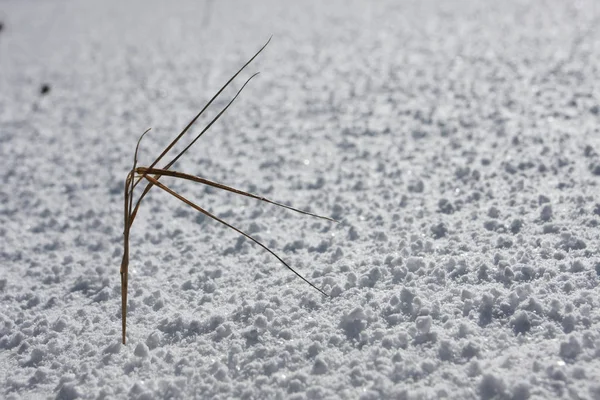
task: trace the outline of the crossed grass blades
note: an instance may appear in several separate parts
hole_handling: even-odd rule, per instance
[[[211,186],[220,189],[266,202],[304,214],[334,222],[338,222],[333,219],[297,209],[256,195],[199,177],[168,169],[223,115],[223,114],[235,100],[250,80],[259,73],[252,74],[229,102],[193,140],[187,146],[162,168],[155,168],[158,163],[188,131],[197,120],[230,83],[260,54],[269,43],[270,39],[228,80],[203,108],[162,152],[149,167],[137,167],[137,158],[140,142],[150,129],[143,133],[136,144],[133,167],[129,172],[125,181],[124,200],[124,250],[120,272],[121,278],[122,312],[122,344],[126,343],[127,290],[128,284],[129,246],[129,237],[132,225],[139,209],[142,200],[154,185],[203,214],[230,228],[249,239],[267,251],[300,278],[323,295],[329,297],[325,292],[317,287],[290,266],[278,255],[262,243],[248,234],[224,221],[186,198],[159,181],[160,177],[167,176],[187,180]],[[147,180],[147,184],[134,206],[133,200],[134,190],[143,179]]]

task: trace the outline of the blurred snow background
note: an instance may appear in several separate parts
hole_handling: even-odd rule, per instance
[[[298,1],[31,1],[0,2],[0,369],[0,397],[10,399],[73,398],[418,399],[514,399],[543,398],[600,399],[600,257],[600,89],[600,8],[596,1]],[[122,189],[138,136],[149,126],[153,128],[142,144],[140,162],[147,165],[220,87],[273,34],[271,44],[200,121],[194,132],[223,106],[252,72],[261,71],[227,113],[174,168],[340,219],[338,226],[190,183],[164,180],[200,205],[265,242],[304,275],[334,296],[325,299],[258,247],[154,188],[146,199],[132,231],[127,346],[120,345],[120,259],[122,252]]]

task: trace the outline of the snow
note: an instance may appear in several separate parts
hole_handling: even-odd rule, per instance
[[[599,8],[594,0],[545,2],[409,1],[196,2],[198,1],[4,1],[0,13],[0,344],[0,397],[8,399],[75,398],[414,399],[460,398],[469,399],[600,398],[600,175]],[[144,200],[131,233],[127,346],[121,344],[120,287],[119,269],[122,253],[123,187],[139,134],[152,127],[140,147],[140,165],[147,166],[223,84],[272,35],[272,43],[196,124],[197,134],[253,72],[260,71],[229,110],[173,168],[340,220],[339,225],[197,184],[164,178],[167,185],[266,244],[332,298],[321,296],[261,248],[154,187]]]

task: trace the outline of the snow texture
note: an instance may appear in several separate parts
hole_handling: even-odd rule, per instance
[[[600,6],[597,0],[494,1],[201,1],[3,1],[0,7],[0,397],[7,399],[228,398],[259,399],[600,399],[600,85]],[[261,71],[219,122],[173,167],[341,220],[334,224],[188,182],[164,178],[170,186],[222,218],[262,240],[310,280],[333,296],[329,300],[308,286],[260,248],[154,187],[143,203],[132,231],[127,345],[120,344],[120,261],[122,253],[123,185],[139,135],[149,126],[153,128],[141,144],[140,163],[147,166],[235,71],[273,34],[272,43],[196,125],[195,133],[224,106],[251,73]]]

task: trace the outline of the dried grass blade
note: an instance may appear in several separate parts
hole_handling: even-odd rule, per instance
[[[234,193],[252,198],[294,211],[303,214],[333,222],[339,222],[331,218],[315,214],[310,212],[298,209],[263,197],[212,181],[196,176],[176,171],[154,168],[138,167],[135,172],[142,175],[151,174],[157,176],[169,176],[188,180],[207,185]]]
[[[172,190],[160,182],[152,176],[146,175],[145,178],[152,183],[160,188],[198,211],[244,236],[260,246],[276,258],[291,271],[305,282],[325,296],[330,297],[329,295],[309,281],[289,265],[279,256],[265,245],[248,234],[233,226],[221,219],[200,207],[191,201]]]
[[[121,278],[122,312],[122,343],[126,344],[126,327],[127,305],[128,273],[129,255],[129,239],[130,229],[132,224],[131,213],[134,185],[133,183],[134,175],[137,165],[137,158],[140,145],[142,138],[150,131],[150,127],[139,138],[135,149],[133,167],[127,176],[125,184],[124,205],[124,250],[120,272]]]
[[[175,145],[183,136],[214,101],[225,89],[266,47],[271,41],[272,37],[270,37],[264,45],[241,67],[220,89],[209,101],[201,110],[188,124],[178,135],[163,151],[154,161],[150,166],[150,168],[154,167]],[[142,178],[140,177],[135,185],[137,185]],[[179,154],[180,156],[183,152]],[[251,79],[250,78],[246,83]]]
[[[172,160],[162,169],[166,170],[169,168],[207,131],[223,114],[233,103],[241,93],[242,91],[252,78],[253,78],[260,73],[255,73],[250,77],[238,91],[236,94],[229,102],[213,119],[197,136],[189,145],[185,148]],[[142,200],[146,195],[152,187],[152,183],[148,183],[140,197],[136,203],[136,205],[131,215],[131,224],[136,216],[140,205]],[[139,177],[138,181],[146,176],[143,174]],[[158,175],[154,177],[159,180],[160,176]],[[153,164],[149,167],[152,168]]]

